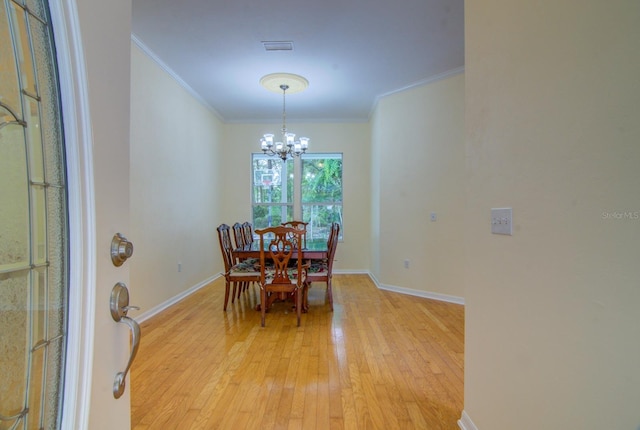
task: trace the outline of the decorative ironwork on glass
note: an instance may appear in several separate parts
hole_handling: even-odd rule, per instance
[[[3,380],[0,386],[0,428],[60,428],[68,311],[68,226],[64,151],[59,90],[48,4],[45,0],[4,1],[0,11],[0,56],[2,63],[0,82],[0,194],[3,198],[0,214],[0,302],[4,305],[0,315],[0,324],[2,328],[0,370]]]

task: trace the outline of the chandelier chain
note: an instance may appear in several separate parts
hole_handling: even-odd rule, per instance
[[[279,87],[283,90],[283,120],[282,133],[286,133],[287,129],[286,128],[286,91],[289,87],[288,85],[284,84]]]

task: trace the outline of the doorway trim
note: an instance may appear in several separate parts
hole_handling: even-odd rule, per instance
[[[62,429],[74,429],[83,430],[88,429],[91,395],[92,371],[95,323],[92,316],[95,308],[96,262],[96,246],[91,119],[87,91],[87,79],[76,0],[63,0],[49,3],[57,59],[66,155],[69,222],[69,289],[68,332],[62,414]]]

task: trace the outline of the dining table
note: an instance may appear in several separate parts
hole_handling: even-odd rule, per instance
[[[327,241],[326,239],[312,239],[306,241],[306,246],[299,250],[297,249],[293,251],[292,258],[298,258],[300,251],[302,254],[302,259],[309,260],[326,259],[328,254]],[[254,240],[253,242],[242,247],[234,249],[232,252],[234,258],[241,261],[250,258],[260,258],[260,240]],[[265,246],[267,246],[269,242],[265,241]]]
[[[326,259],[328,255],[327,243],[326,239],[312,239],[306,241],[306,245],[301,249],[295,249],[291,258],[298,259],[301,253],[301,258],[305,260],[311,260]],[[252,258],[260,259],[260,240],[254,240],[253,242],[232,250],[233,258],[236,261],[241,261]],[[306,313],[308,309],[306,286],[303,292],[303,305],[302,312]],[[278,297],[274,296],[269,298],[267,305],[267,310],[271,305],[271,303]],[[256,310],[260,310],[261,304],[257,304]],[[269,241],[265,241],[265,247],[268,246]]]

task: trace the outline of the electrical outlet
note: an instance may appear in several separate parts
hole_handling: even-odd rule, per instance
[[[491,232],[494,234],[512,235],[512,208],[491,208]]]
[[[182,270],[182,263],[180,262],[178,262],[178,272],[181,272]]]
[[[433,222],[437,221],[437,216],[436,212],[431,212],[430,214],[430,218],[431,222]]]
[[[410,265],[410,261],[407,259],[405,259],[404,262],[404,267],[405,269],[409,269]]]

